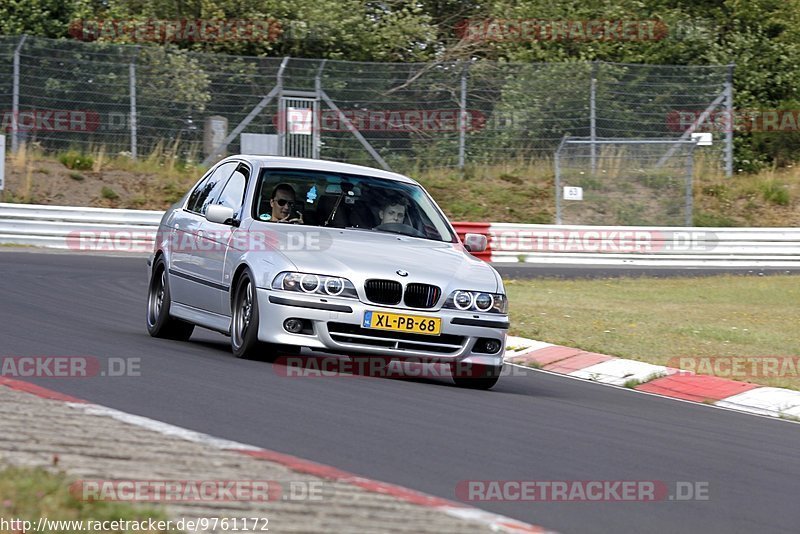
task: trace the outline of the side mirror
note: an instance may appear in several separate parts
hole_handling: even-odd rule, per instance
[[[233,209],[229,207],[221,205],[209,205],[206,212],[206,219],[211,222],[230,225],[235,223],[234,217],[235,213]]]
[[[486,250],[487,246],[487,238],[484,234],[467,233],[465,235],[464,244],[466,249],[470,252],[482,252]]]

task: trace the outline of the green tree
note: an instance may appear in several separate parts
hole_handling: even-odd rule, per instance
[[[530,0],[518,3],[511,0],[497,0],[488,8],[487,18],[508,19],[602,20],[659,20],[665,31],[661,39],[639,40],[529,40],[486,42],[481,52],[482,57],[515,61],[582,61],[600,60],[620,62],[685,65],[721,65],[735,63],[734,90],[734,107],[739,110],[785,108],[799,99],[800,75],[800,0],[721,0],[707,1],[653,0],[646,2],[635,0],[620,0],[612,5],[602,0],[589,0],[578,3],[557,3],[546,0]],[[795,145],[794,139],[776,139],[785,133],[759,134],[736,132],[737,169],[756,170],[765,162],[777,161],[784,162],[800,157],[800,151],[793,151],[793,158],[787,155]]]
[[[61,37],[65,35],[70,21],[73,15],[73,3],[69,1],[57,0],[4,0],[0,5],[0,34],[7,35],[13,35],[26,34],[49,37]]]

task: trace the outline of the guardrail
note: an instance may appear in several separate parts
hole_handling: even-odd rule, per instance
[[[487,234],[489,245],[487,251],[476,255],[487,261],[502,263],[514,262],[531,263],[658,266],[785,267],[800,267],[800,228],[610,227],[489,223],[454,223],[461,238],[467,232]],[[26,245],[81,251],[140,252],[151,250],[157,227],[163,212],[153,211],[31,205],[0,203],[0,243]]]
[[[559,225],[539,225],[492,223],[488,229],[490,262],[525,262],[567,264],[709,267],[800,267],[800,228],[721,228],[699,227],[610,227]]]
[[[158,211],[74,207],[16,204],[0,203],[0,243],[83,251],[92,249],[92,244],[101,243],[101,247],[95,246],[94,250],[115,251],[134,251],[139,252],[152,249],[156,231],[163,212]]]

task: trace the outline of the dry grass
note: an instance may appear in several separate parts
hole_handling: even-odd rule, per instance
[[[506,280],[513,334],[562,345],[657,364],[666,364],[672,357],[697,357],[800,356],[800,314],[797,304],[800,300],[800,284],[797,276],[773,276],[763,277],[730,275],[713,277],[656,279],[648,278],[573,280],[546,279],[538,280]],[[751,381],[773,386],[800,389],[800,377],[795,373],[771,378],[755,378]]]
[[[455,169],[430,170],[415,175],[453,220],[550,224],[555,222],[555,177],[551,161],[516,160],[507,164],[466,169],[463,173]],[[698,226],[746,226],[789,227],[800,226],[800,167],[794,166],[783,169],[771,169],[756,175],[741,174],[726,178],[716,166],[699,156],[695,163],[694,186],[694,224]],[[651,202],[658,203],[660,192],[655,188]],[[587,212],[585,219],[590,224],[593,214]],[[652,211],[656,206],[645,207],[645,211]],[[618,170],[611,168],[608,172],[619,174]]]
[[[19,151],[8,158],[6,188],[0,197],[0,201],[10,202],[148,209],[164,209],[183,195],[196,181],[204,171],[199,166],[183,162],[177,155],[178,144],[174,143],[165,151],[162,145],[157,146],[147,157],[135,160],[124,154],[109,155],[103,145],[93,147],[84,155],[89,163],[78,173],[58,160],[71,161],[80,153],[72,151],[54,156],[45,154],[35,146],[23,145]],[[110,189],[116,195],[109,195]]]
[[[17,518],[32,521],[34,530],[39,517],[51,520],[72,521],[113,521],[117,520],[143,522],[152,517],[156,521],[167,521],[165,513],[152,506],[146,507],[135,507],[127,503],[100,501],[84,501],[70,491],[71,480],[62,473],[53,473],[41,468],[4,467],[0,471],[0,512],[7,521]],[[69,526],[62,524],[60,528],[47,531],[67,534],[76,534],[82,531],[74,525]],[[124,530],[110,530],[107,532],[134,532],[133,528]],[[24,532],[20,524],[18,532]],[[84,528],[90,524],[84,523]]]
[[[85,155],[92,158],[92,166],[85,173],[85,181],[69,179],[69,170],[55,158],[44,154],[35,146],[25,146],[16,154],[9,155],[5,201],[157,209],[162,209],[181,196],[202,175],[203,169],[186,161],[198,161],[200,146],[191,146],[189,157],[179,158],[180,138],[169,144],[159,143],[146,155],[134,160],[123,154],[108,154],[104,146],[92,146]],[[504,164],[467,167],[463,172],[456,169],[435,169],[412,173],[431,193],[452,220],[463,221],[511,222],[549,224],[555,220],[554,174],[551,160],[518,158]],[[800,167],[793,166],[783,169],[770,169],[757,175],[738,175],[731,178],[724,177],[715,164],[707,161],[701,156],[695,160],[694,224],[700,226],[800,226]],[[101,193],[103,186],[110,187],[119,194],[119,199],[107,199]],[[623,200],[616,200],[618,211],[630,211]],[[650,193],[658,203],[659,190],[653,189]],[[587,212],[585,219],[591,222],[593,213]]]

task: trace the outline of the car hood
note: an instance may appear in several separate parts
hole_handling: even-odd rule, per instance
[[[304,229],[305,239],[304,245],[295,250],[290,246],[281,247],[284,255],[302,272],[344,276],[360,287],[366,279],[375,278],[396,280],[402,283],[418,282],[438,285],[446,292],[462,289],[496,292],[500,289],[496,273],[491,266],[467,253],[460,243],[448,243],[367,230],[309,228]],[[408,272],[406,276],[399,275],[398,271]]]

